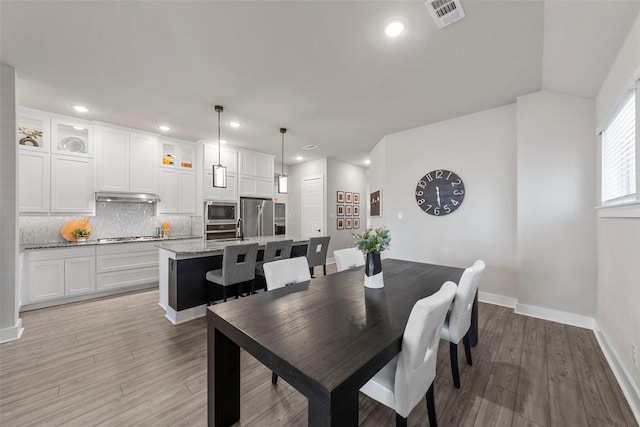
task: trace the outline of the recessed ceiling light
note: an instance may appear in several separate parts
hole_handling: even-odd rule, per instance
[[[73,129],[81,131],[85,129],[84,127],[78,126],[73,126]]]
[[[220,143],[223,144],[227,144],[227,141],[225,140],[220,140]]]
[[[78,112],[85,113],[90,111],[89,108],[88,108],[84,106],[76,105],[72,107],[74,108],[73,109]]]
[[[368,159],[364,161],[364,164],[367,164],[368,165],[372,162]]]
[[[165,132],[170,130],[170,127],[166,125],[160,125],[159,128],[160,130]]]
[[[230,126],[233,128],[238,128],[240,127],[240,123],[236,121],[232,121],[231,123],[230,121]]]
[[[296,159],[298,161],[300,161],[304,158],[301,156],[297,156]]]
[[[405,27],[404,23],[403,23],[399,21],[396,21],[392,22],[386,26],[385,31],[386,35],[390,37],[396,37],[403,33]]]

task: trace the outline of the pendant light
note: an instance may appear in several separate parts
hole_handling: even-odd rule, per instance
[[[281,174],[278,178],[278,193],[284,194],[288,193],[288,177],[284,173],[284,135],[288,129],[285,128],[279,128],[282,135],[282,165]]]
[[[218,164],[213,166],[213,187],[218,188],[227,188],[227,182],[226,167],[221,164],[221,149],[220,126],[220,114],[223,110],[223,106],[216,105],[214,108],[218,115]]]

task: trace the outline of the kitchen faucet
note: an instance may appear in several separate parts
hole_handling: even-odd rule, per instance
[[[238,236],[242,242],[244,240],[243,225],[243,223],[242,218],[239,218],[237,224],[237,230]]]

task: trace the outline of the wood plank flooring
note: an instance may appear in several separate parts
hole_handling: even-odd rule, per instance
[[[148,290],[124,295],[23,313],[24,338],[0,345],[0,425],[4,427],[25,426],[206,426],[206,323],[202,318],[176,326],[169,323],[158,306],[158,290]],[[452,384],[447,343],[440,342],[435,392],[439,425],[447,426],[638,426],[603,356],[591,331],[518,315],[503,307],[480,304],[479,343],[472,351],[474,365],[467,367],[463,351],[458,351],[462,389],[455,389]],[[307,422],[307,400],[282,379],[276,387],[271,384],[271,372],[244,351],[241,355],[241,426],[305,426]],[[360,399],[360,426],[395,426],[395,412],[361,394]],[[425,404],[420,404],[409,416],[409,426],[428,426]]]

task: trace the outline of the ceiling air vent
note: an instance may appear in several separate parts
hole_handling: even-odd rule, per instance
[[[311,150],[317,148],[318,148],[318,146],[313,144],[309,144],[304,146],[303,145],[302,149],[307,150]]]
[[[443,28],[463,18],[465,15],[459,0],[428,0],[424,3],[430,14],[435,21],[439,28]]]

